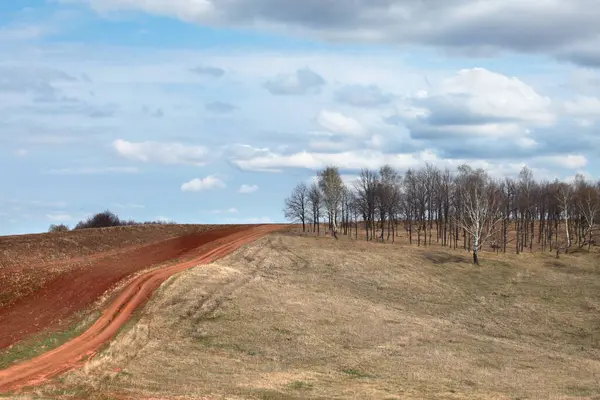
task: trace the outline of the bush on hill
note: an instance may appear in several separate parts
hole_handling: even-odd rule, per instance
[[[68,232],[70,229],[67,225],[63,224],[51,224],[48,230],[49,233],[64,232]]]
[[[121,220],[118,215],[108,210],[96,214],[89,217],[85,220],[79,222],[74,228],[74,230],[96,228],[123,226],[150,225],[161,225],[173,223],[174,222],[158,221],[150,221],[140,222],[133,220]]]

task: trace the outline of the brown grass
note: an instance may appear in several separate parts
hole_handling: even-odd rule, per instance
[[[563,255],[558,261],[549,254],[494,255],[486,253],[481,267],[472,266],[468,252],[351,241],[280,234],[265,238],[212,265],[192,269],[167,280],[133,326],[123,331],[103,353],[83,368],[33,392],[36,398],[101,398],[292,399],[518,399],[600,399],[600,263],[597,255]]]

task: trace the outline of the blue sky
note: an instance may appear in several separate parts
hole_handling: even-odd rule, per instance
[[[493,176],[515,176],[524,164],[532,168],[537,179],[568,179],[579,172],[596,181],[600,171],[600,11],[593,0],[540,0],[536,2],[453,0],[426,7],[414,0],[347,1],[237,0],[40,0],[0,2],[0,113],[0,162],[2,186],[0,193],[0,235],[46,231],[50,223],[74,223],[107,207],[125,218],[142,220],[162,218],[184,223],[245,223],[282,221],[282,201],[296,183],[310,179],[319,168],[331,163],[339,165],[348,182],[364,167],[376,168],[388,162],[401,172],[426,163],[453,168],[463,162],[486,168]]]

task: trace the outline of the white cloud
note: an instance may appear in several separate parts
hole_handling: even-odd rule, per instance
[[[566,101],[564,105],[565,111],[570,115],[576,117],[579,124],[584,127],[588,127],[593,125],[595,121],[600,119],[600,98],[589,96],[580,96],[574,100]]]
[[[588,162],[587,158],[583,155],[571,154],[566,155],[546,156],[536,157],[535,162],[547,165],[553,167],[559,166],[560,167],[570,169],[579,169],[587,166]]]
[[[202,178],[196,178],[192,180],[181,185],[181,190],[185,192],[198,192],[207,190],[224,189],[227,185],[221,180],[213,175]]]
[[[15,153],[15,155],[19,157],[23,157],[27,155],[29,153],[27,149],[21,148],[22,149],[18,149]]]
[[[202,146],[188,145],[184,145],[180,143],[165,143],[149,141],[136,143],[121,139],[118,139],[113,142],[113,146],[117,153],[123,157],[134,161],[149,162],[154,162],[164,164],[180,164],[198,166],[204,166],[207,162],[209,155],[208,149]]]
[[[74,220],[72,219],[74,218],[70,215],[65,213],[55,213],[51,214],[47,214],[46,217],[50,220],[56,222],[66,222]]]
[[[327,110],[321,110],[317,117],[317,122],[320,126],[333,133],[338,134],[354,136],[362,136],[365,132],[363,126],[355,119],[338,112]]]
[[[343,169],[358,170],[362,168],[369,168],[376,169],[385,164],[389,164],[396,168],[403,170],[437,160],[437,156],[432,152],[428,150],[417,153],[388,154],[377,151],[367,150],[355,150],[335,153],[320,153],[303,151],[289,154],[280,154],[271,152],[244,159],[233,159],[232,162],[240,168],[244,170],[271,172],[279,172],[287,168],[294,168],[318,170],[328,165],[336,165]]]
[[[228,208],[230,209],[218,210],[212,210],[211,213],[214,214],[235,214],[239,212],[236,208]]]
[[[553,103],[550,98],[540,95],[530,86],[515,77],[509,77],[483,68],[462,69],[452,76],[431,85],[430,91],[406,99],[403,103],[398,105],[396,114],[384,119],[391,125],[400,125],[404,122],[409,131],[412,139],[429,141],[437,147],[442,148],[447,145],[444,140],[484,139],[511,139],[521,148],[533,148],[537,142],[530,128],[548,128],[553,126],[557,120]]]
[[[256,185],[252,185],[245,184],[241,185],[238,191],[239,193],[244,194],[248,194],[255,193],[260,188]]]
[[[545,125],[554,123],[556,117],[550,110],[551,102],[550,98],[539,95],[533,88],[516,77],[509,77],[483,68],[461,69],[456,75],[443,81],[438,93],[447,96],[452,96],[452,100],[458,100],[462,96],[466,96],[465,109],[473,114],[488,117],[523,121]]]

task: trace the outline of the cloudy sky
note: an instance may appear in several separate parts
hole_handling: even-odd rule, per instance
[[[0,234],[45,231],[51,222],[73,224],[91,213],[109,208],[125,218],[174,220],[189,223],[247,223],[282,220],[282,202],[293,186],[327,164],[338,164],[348,180],[363,167],[376,168],[387,162],[401,171],[427,163],[450,168],[464,162],[483,167],[495,176],[516,175],[525,163],[539,179],[569,178],[579,171],[596,180],[600,174],[600,11],[597,0],[299,0],[21,0],[0,2],[0,207]]]

